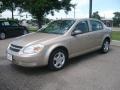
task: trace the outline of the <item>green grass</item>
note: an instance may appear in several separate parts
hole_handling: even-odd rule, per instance
[[[120,40],[120,31],[113,31],[112,34],[112,40]]]
[[[29,31],[31,32],[35,32],[39,29],[33,28],[29,28]]]
[[[30,29],[28,30],[31,32],[36,32],[38,30]]]

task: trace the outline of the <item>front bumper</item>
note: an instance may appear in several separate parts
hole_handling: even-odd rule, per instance
[[[27,67],[33,67],[44,66],[48,64],[48,61],[45,56],[45,53],[40,53],[33,55],[28,55],[30,56],[26,55],[19,55],[19,53],[12,52],[11,50],[7,50],[7,54],[13,55],[12,56],[12,60],[9,60],[13,62],[12,63],[20,66]]]

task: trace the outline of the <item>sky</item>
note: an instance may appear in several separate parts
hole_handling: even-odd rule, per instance
[[[114,16],[113,13],[117,11],[119,11],[120,13],[120,0],[93,0],[93,12],[94,12],[98,11],[100,15],[101,16],[106,18],[110,18],[109,19],[113,17]],[[72,5],[73,4],[76,4],[75,11],[75,18],[88,18],[89,14],[88,16],[89,12],[89,0],[71,0]],[[64,10],[60,10],[59,12],[55,12],[54,16],[50,15],[51,14],[47,15],[47,18],[53,19],[66,18],[74,18],[74,9],[72,9],[72,10],[67,13],[69,14],[65,14]],[[25,13],[21,14],[24,16],[20,18],[20,17],[16,15],[18,15],[18,11],[16,11],[18,10],[14,11],[15,18],[21,19],[25,19],[26,18],[26,14],[27,14],[31,15],[29,13]],[[11,13],[10,11],[6,11],[2,13],[2,18],[11,18]],[[28,16],[27,19],[31,19],[31,16]]]

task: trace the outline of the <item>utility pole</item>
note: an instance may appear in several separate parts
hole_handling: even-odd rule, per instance
[[[12,1],[11,13],[12,11],[12,19],[14,19],[14,11],[15,5]]]
[[[3,5],[3,4],[0,0],[0,18],[2,15],[1,16],[2,11],[1,9]]]
[[[89,0],[89,18],[93,17],[92,16],[92,0]]]
[[[74,8],[74,20],[76,16],[76,3],[73,8]]]
[[[12,11],[11,9],[12,15],[12,19],[14,19],[14,14],[13,7],[13,3],[12,6]]]

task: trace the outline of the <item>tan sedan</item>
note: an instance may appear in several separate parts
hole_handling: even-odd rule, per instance
[[[100,49],[103,53],[107,53],[109,50],[110,43],[111,37],[111,29],[105,26],[101,21],[94,19],[60,19],[62,20],[57,20],[53,21],[47,25],[36,32],[23,36],[16,38],[16,40],[10,43],[7,50],[7,58],[15,64],[21,66],[28,67],[32,67],[48,65],[49,68],[53,70],[57,70],[61,69],[69,62],[69,58],[70,58],[83,54],[96,50]]]

